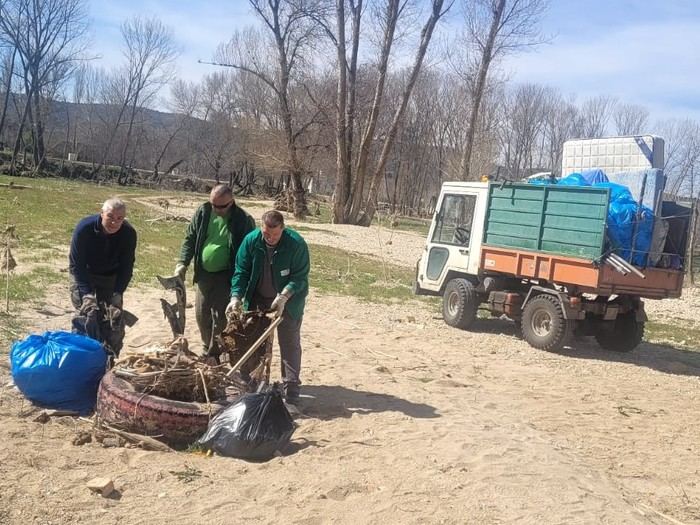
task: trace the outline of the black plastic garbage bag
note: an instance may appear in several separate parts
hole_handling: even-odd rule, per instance
[[[279,386],[276,384],[262,392],[246,393],[238,400],[217,414],[211,421],[206,433],[197,442],[204,447],[221,455],[254,460],[263,460],[270,459],[276,451],[285,448],[296,428],[292,418],[284,404]]]

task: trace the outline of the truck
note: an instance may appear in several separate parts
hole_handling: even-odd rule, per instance
[[[424,249],[416,265],[414,294],[442,296],[442,315],[448,325],[462,329],[472,328],[479,309],[486,310],[493,316],[508,316],[515,324],[517,333],[534,348],[555,351],[568,344],[574,336],[594,336],[603,349],[620,352],[632,351],[642,341],[647,316],[644,309],[644,299],[676,298],[681,296],[685,270],[684,266],[692,215],[688,207],[663,199],[664,177],[658,166],[663,166],[663,138],[647,135],[575,141],[564,144],[562,168],[568,171],[598,167],[610,173],[619,173],[617,180],[629,183],[635,198],[654,210],[653,236],[659,253],[635,258],[634,245],[623,258],[621,249],[611,247],[608,214],[611,198],[611,185],[576,186],[500,181],[443,183]]]

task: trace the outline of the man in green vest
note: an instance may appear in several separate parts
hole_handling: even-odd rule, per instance
[[[277,316],[282,316],[282,320],[277,329],[281,358],[282,377],[286,402],[294,403],[298,401],[300,392],[300,372],[302,351],[300,333],[306,297],[308,293],[308,277],[310,266],[308,247],[303,238],[295,231],[285,227],[283,215],[275,209],[264,213],[262,217],[262,226],[246,236],[237,254],[234,273],[231,283],[231,299],[226,310],[227,316],[239,315],[244,306],[248,309],[274,310]]]
[[[196,286],[195,313],[203,344],[204,354],[217,358],[221,352],[215,339],[226,326],[225,310],[230,297],[230,283],[233,272],[232,268],[239,248],[245,236],[255,228],[255,220],[241,208],[236,205],[231,188],[220,183],[211,190],[209,201],[199,207],[187,228],[181,251],[174,273],[184,280],[188,265],[194,258],[194,269],[193,282]]]

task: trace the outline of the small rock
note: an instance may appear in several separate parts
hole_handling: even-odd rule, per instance
[[[34,423],[35,422],[44,424],[47,423],[50,419],[50,417],[46,411],[43,411],[33,418]]]
[[[116,448],[121,447],[123,443],[120,438],[116,437],[105,437],[102,441],[102,446],[106,448]]]
[[[76,446],[80,446],[92,441],[92,434],[88,432],[82,432],[78,433],[72,440],[72,444]]]
[[[92,491],[100,494],[104,497],[109,496],[114,490],[114,485],[111,479],[102,477],[98,477],[91,480],[87,482],[86,486]]]
[[[416,318],[414,316],[410,315],[409,314],[406,318],[406,321],[411,323],[415,323],[416,322]]]

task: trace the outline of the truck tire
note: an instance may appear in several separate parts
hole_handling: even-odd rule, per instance
[[[562,307],[558,298],[548,294],[540,294],[531,299],[524,307],[521,321],[523,338],[534,348],[549,351],[557,351],[567,344],[573,331],[576,322],[565,319]]]
[[[446,286],[443,295],[443,306],[442,308],[444,321],[450,326],[462,329],[466,329],[470,327],[476,318],[477,311],[479,304],[478,295],[472,283],[464,278],[457,278],[449,281]]]
[[[599,345],[605,350],[619,352],[629,352],[635,349],[641,343],[644,333],[644,322],[637,320],[635,312],[630,312],[618,316],[614,322],[614,326],[612,330],[602,330],[594,335]]]

